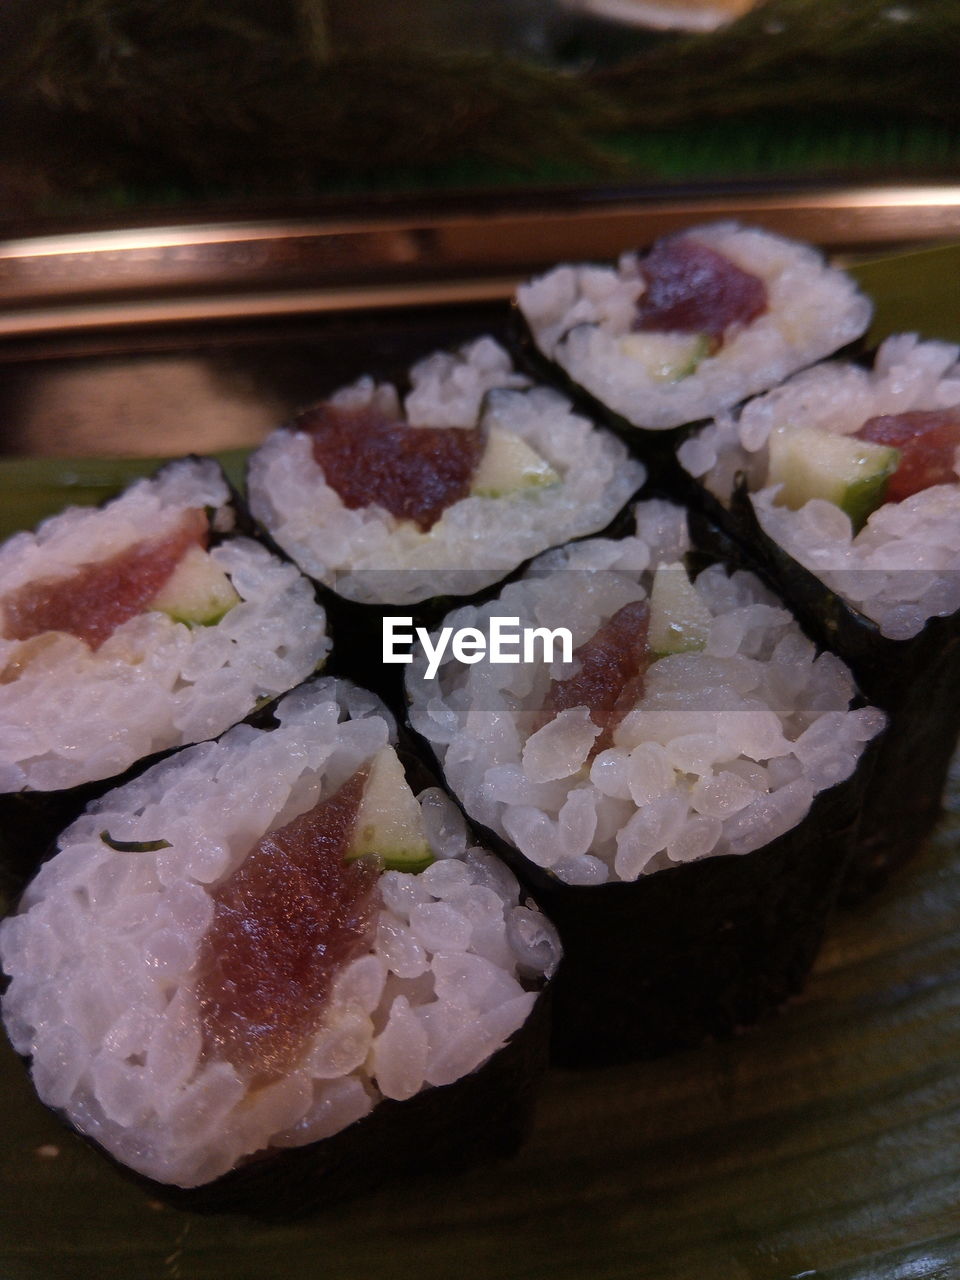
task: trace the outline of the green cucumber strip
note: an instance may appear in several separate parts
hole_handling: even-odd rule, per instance
[[[399,850],[390,855],[366,852],[345,855],[344,862],[351,862],[363,857],[377,857],[381,864],[384,871],[397,871],[412,874],[419,874],[428,868],[436,859],[432,853],[422,854],[418,853],[408,855]]]
[[[171,843],[163,839],[142,842],[130,841],[121,841],[113,839],[107,831],[103,829],[100,833],[100,839],[111,848],[120,852],[152,852],[171,847]]]
[[[844,500],[840,505],[850,518],[854,534],[858,533],[873,512],[883,505],[890,478],[896,468],[895,466],[877,477],[866,477],[849,485]]]

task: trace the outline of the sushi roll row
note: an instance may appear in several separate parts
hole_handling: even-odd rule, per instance
[[[795,385],[789,428],[812,431],[799,406],[827,401],[801,371],[863,334],[871,304],[811,248],[725,223],[673,236],[615,266],[561,267],[518,293],[524,333],[513,356],[489,337],[423,359],[403,378],[366,377],[300,412],[250,457],[246,492],[255,527],[210,462],[175,463],[96,513],[69,512],[0,548],[1,714],[17,753],[1,765],[13,850],[38,849],[37,797],[55,801],[42,833],[61,840],[0,932],[0,959],[11,978],[3,1018],[46,1103],[138,1176],[231,1202],[232,1193],[284,1185],[288,1168],[311,1180],[310,1203],[334,1193],[327,1171],[386,1174],[418,1149],[445,1160],[509,1146],[522,1130],[550,985],[555,1056],[579,1064],[660,1053],[745,1027],[800,989],[863,844],[862,814],[891,782],[890,723],[907,722],[909,698],[886,697],[882,667],[814,621],[818,606],[778,566],[744,485],[774,486],[773,519],[794,511],[764,469],[773,405]],[[844,382],[885,385],[871,417],[949,407],[953,377],[941,345],[899,340],[871,372],[852,364]],[[499,662],[478,652],[504,618],[535,635],[567,633],[570,646]],[[425,643],[405,668],[383,662],[384,621],[400,616]],[[903,394],[902,351],[923,364],[913,401]],[[332,675],[290,691],[323,664]],[[475,648],[439,645],[461,631]],[[506,1138],[477,1117],[501,1115]],[[27,696],[49,679],[50,701]],[[94,669],[89,693],[76,671]]]
[[[0,957],[10,981],[2,1007],[12,1045],[28,1059],[40,1098],[127,1169],[204,1207],[305,1208],[399,1172],[513,1149],[525,1125],[547,1048],[543,993],[561,950],[555,930],[502,862],[476,844],[454,804],[414,764],[409,784],[388,709],[356,685],[323,678],[272,703],[331,657],[326,611],[315,597],[367,607],[491,586],[543,548],[605,527],[644,482],[645,470],[614,437],[573,412],[554,390],[533,387],[495,343],[485,339],[414,369],[405,405],[394,387],[364,380],[277,434],[252,462],[249,494],[264,516],[273,492],[287,524],[268,519],[259,543],[237,533],[251,524],[213,462],[185,459],[94,512],[71,511],[8,543],[8,590],[1,589],[11,744],[25,738],[21,771],[7,780],[17,872],[60,827],[57,853],[44,863],[0,932]],[[52,765],[29,754],[44,719],[60,728]],[[289,532],[334,511],[314,543],[317,560]],[[341,629],[333,663],[355,667],[356,633]],[[284,490],[283,473],[306,482],[302,500]],[[367,551],[344,552],[358,527],[368,535]],[[406,529],[406,557],[386,554]]]
[[[663,238],[646,255],[626,254],[617,266],[560,267],[518,290],[524,348],[596,415],[626,438],[663,490],[685,502],[696,524],[696,542],[760,572],[796,614],[809,636],[847,661],[863,694],[888,714],[889,730],[876,758],[873,784],[865,794],[858,846],[846,874],[843,897],[852,904],[866,896],[922,844],[940,814],[943,789],[960,722],[960,659],[955,642],[960,619],[955,528],[960,498],[960,368],[957,347],[905,333],[888,338],[874,355],[859,350],[851,360],[825,359],[860,338],[870,322],[871,305],[850,280],[810,250],[757,230],[719,223]]]
[[[310,585],[291,565],[274,560],[252,539],[234,536],[235,515],[221,471],[214,462],[178,462],[134,486],[101,512],[73,509],[45,523],[37,534],[18,534],[0,549],[0,606],[4,620],[0,648],[3,737],[0,746],[0,789],[6,793],[26,787],[51,791],[118,774],[136,760],[161,749],[212,737],[243,717],[258,700],[288,690],[323,661],[330,647]]]

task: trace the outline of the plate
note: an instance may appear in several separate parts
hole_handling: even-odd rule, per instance
[[[450,1178],[420,1176],[291,1225],[267,1225],[246,1217],[190,1214],[159,1205],[68,1130],[34,1098],[23,1066],[4,1042],[0,1049],[5,1118],[0,1144],[0,1272],[5,1280],[129,1280],[129,1276],[174,1280],[290,1278],[427,1277],[630,1280],[907,1280],[960,1275],[960,763],[951,776],[944,818],[926,849],[879,895],[856,912],[837,917],[807,990],[775,1017],[737,1038],[664,1060],[587,1072],[550,1071],[528,1143],[515,1158]],[[7,532],[71,500],[94,501],[151,467],[149,438],[136,459],[11,459],[0,462],[0,488]],[[878,300],[874,339],[906,322],[932,333],[960,338],[952,294],[960,250],[942,250],[857,268]],[[139,360],[129,343],[47,357],[31,383],[24,362],[14,372],[39,397],[46,375],[101,362]],[[262,408],[295,399],[306,376],[276,331],[258,333],[246,350],[268,344],[287,373],[272,384],[274,399],[251,397]],[[399,358],[432,331],[421,313],[403,341],[381,324],[382,354]],[[231,449],[225,458],[238,476],[244,453]],[[10,401],[22,420],[30,405],[26,394]],[[171,337],[160,353],[185,350]]]

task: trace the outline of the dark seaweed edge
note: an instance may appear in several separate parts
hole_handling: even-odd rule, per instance
[[[851,778],[817,794],[803,822],[760,849],[741,855],[717,855],[663,869],[632,881],[582,887],[568,884],[530,862],[509,841],[471,815],[456,794],[446,787],[480,841],[503,859],[558,929],[564,954],[553,982],[552,1061],[564,1067],[593,1067],[662,1056],[735,1034],[773,1013],[804,987],[835,909],[855,837],[861,803],[876,757],[876,741],[867,745]],[[422,752],[443,769],[430,743],[411,730]]]

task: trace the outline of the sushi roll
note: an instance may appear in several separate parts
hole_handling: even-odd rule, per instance
[[[534,386],[514,370],[507,353],[490,338],[482,338],[453,353],[436,353],[410,371],[410,389],[402,402],[395,386],[365,378],[298,416],[290,427],[275,432],[251,459],[248,481],[251,510],[273,539],[311,577],[349,600],[378,605],[412,605],[440,596],[469,596],[500,581],[523,562],[554,544],[603,529],[642,485],[646,474],[614,437],[573,412],[568,402],[552,389]]]
[[[214,736],[247,715],[259,702],[291,689],[323,662],[330,648],[323,614],[310,583],[290,564],[281,562],[251,539],[234,536],[237,516],[226,480],[214,461],[188,459],[169,465],[99,509],[71,508],[41,525],[35,533],[18,533],[0,548],[0,791],[8,842],[18,849],[42,843],[82,808],[90,788],[120,774],[151,754]]]
[[[29,884],[17,913],[0,925],[0,958],[10,979],[1,1010],[14,1049],[28,1058],[39,1097],[123,1166],[157,1183],[206,1193],[183,1201],[202,1207],[253,1207],[268,1188],[282,1209],[297,1211],[342,1194],[344,1182],[416,1166],[426,1151],[456,1161],[515,1142],[531,1096],[516,1067],[537,1062],[522,1029],[538,1026],[539,993],[560,956],[555,932],[498,860],[472,843],[457,809],[436,786],[414,795],[395,749],[395,726],[373,695],[325,677],[286,696],[277,707],[274,728],[238,725],[218,741],[187,748],[97,801],[60,837],[59,851]],[[512,1080],[512,1093],[490,1102],[484,1091]],[[399,1114],[408,1107],[428,1130],[411,1131]],[[297,1150],[295,1183],[290,1182],[282,1154]],[[506,1137],[487,1132],[497,1116],[509,1126]]]
[[[857,766],[885,719],[875,708],[855,705],[854,679],[835,655],[816,651],[788,611],[752,574],[711,564],[691,580],[681,562],[689,547],[684,511],[662,501],[638,504],[636,534],[620,541],[590,540],[548,553],[490,604],[458,610],[445,623],[490,634],[496,618],[508,617],[526,628],[570,629],[572,653],[514,665],[485,660],[464,667],[449,655],[431,679],[422,660],[410,668],[411,726],[432,746],[448,784],[472,819],[488,828],[560,930],[566,958],[555,985],[555,1050],[560,1060],[574,1064],[657,1054],[744,1026],[799,990],[815,957],[847,857],[862,779]]]
[[[872,367],[832,361],[799,374],[774,391],[747,404],[738,415],[725,414],[680,447],[679,460],[703,488],[701,496],[715,524],[773,579],[813,634],[848,661],[866,695],[891,714],[891,731],[877,765],[875,785],[865,809],[861,851],[851,867],[848,897],[858,899],[919,845],[938,817],[947,769],[960,725],[960,489],[960,348],[899,334],[881,344]]]
[[[517,308],[538,367],[552,369],[567,387],[574,388],[630,438],[640,455],[662,465],[673,456],[652,435],[705,419],[781,382],[784,378],[859,338],[868,326],[872,307],[847,274],[828,266],[816,250],[759,229],[717,222],[658,239],[647,254],[625,253],[616,265],[562,265],[518,289]]]

